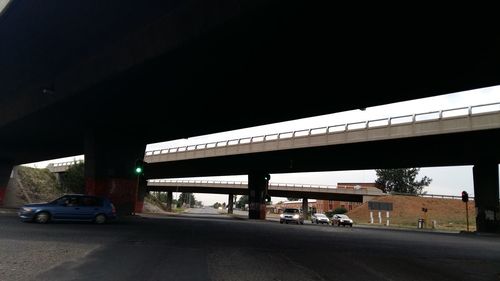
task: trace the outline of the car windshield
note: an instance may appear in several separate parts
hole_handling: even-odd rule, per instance
[[[350,218],[346,215],[338,215],[339,218],[345,219],[349,219]]]
[[[327,216],[323,214],[316,214],[316,217],[323,218],[325,218]]]
[[[297,209],[285,209],[284,213],[299,213],[299,210]]]

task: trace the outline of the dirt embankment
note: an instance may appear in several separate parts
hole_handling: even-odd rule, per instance
[[[393,203],[393,210],[390,214],[390,226],[417,227],[418,219],[422,218],[426,219],[426,227],[431,229],[433,219],[437,224],[437,229],[460,230],[466,230],[466,214],[465,203],[460,200],[454,199],[430,198],[425,197],[407,196],[391,195],[372,200],[375,201]],[[356,222],[362,224],[370,223],[370,212],[367,202],[361,206],[349,212],[348,215]],[[475,230],[475,208],[474,201],[469,201],[468,207],[469,209],[469,225],[471,231]],[[378,211],[373,211],[374,223],[378,223]],[[386,223],[386,212],[382,210],[382,223]],[[427,213],[422,212],[422,208],[427,208]]]

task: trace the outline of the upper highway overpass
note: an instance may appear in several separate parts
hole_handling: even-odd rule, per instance
[[[208,143],[150,151],[146,151],[144,160],[149,163],[176,161],[201,158],[257,153],[303,148],[312,148],[322,146],[338,145],[363,142],[379,141],[406,138],[412,138],[426,136],[468,132],[500,128],[500,103],[487,104],[448,109],[436,111],[389,117],[373,120],[368,120],[360,122],[340,124],[329,126],[257,136]]]

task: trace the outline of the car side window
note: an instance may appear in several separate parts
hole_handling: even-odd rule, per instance
[[[83,206],[97,206],[101,205],[99,199],[94,197],[83,197]]]
[[[80,202],[79,197],[68,197],[66,201],[66,206],[71,207],[75,206],[79,206],[80,204]]]
[[[69,200],[70,199],[66,196],[59,198],[56,203],[58,205],[63,205],[63,206],[67,205],[67,204]]]

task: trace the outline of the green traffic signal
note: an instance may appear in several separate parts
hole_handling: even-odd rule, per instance
[[[135,170],[136,175],[137,174],[141,174],[143,170],[141,167],[136,167]]]
[[[134,172],[135,170],[135,174],[140,175],[142,175],[144,171],[144,168],[145,162],[140,159],[137,159],[135,163],[135,167]]]

